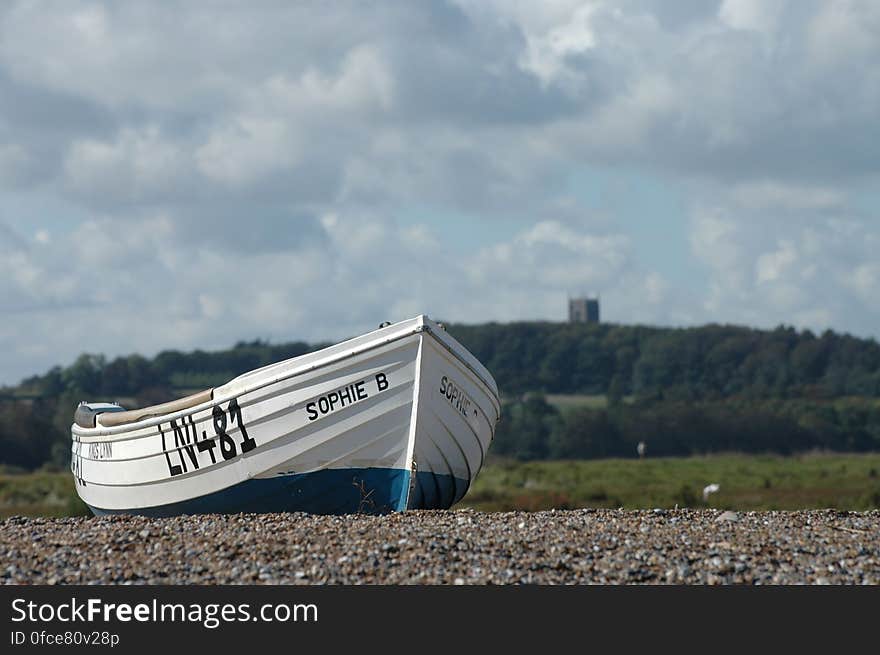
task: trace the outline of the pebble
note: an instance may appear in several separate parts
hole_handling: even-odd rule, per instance
[[[13,517],[0,521],[0,583],[9,584],[483,584],[880,584],[880,511],[720,512],[716,510],[572,510],[484,513],[468,509],[448,511],[414,511],[385,515],[318,516],[299,513],[184,516],[160,519],[124,516],[47,519]]]
[[[716,518],[716,522],[734,522],[739,520],[739,516],[736,512],[730,511],[725,511]]]

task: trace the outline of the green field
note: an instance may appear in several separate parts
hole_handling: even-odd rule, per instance
[[[620,459],[574,461],[496,462],[486,466],[459,507],[469,507],[483,511],[565,509],[585,507],[630,508],[710,507],[743,510],[830,508],[857,510],[880,508],[880,454],[815,454],[785,457],[730,454],[690,458]],[[704,502],[702,494],[704,487],[714,482],[721,487]]]
[[[815,454],[787,457],[730,454],[704,457],[533,462],[492,461],[484,467],[467,496],[456,508],[469,507],[484,511],[570,509],[583,507],[636,508],[709,507],[742,510],[833,508],[845,510],[863,510],[880,508],[880,454]],[[63,516],[88,514],[88,510],[76,495],[72,476],[68,473],[0,474],[0,515]],[[720,484],[720,490],[703,502],[702,489],[710,483]]]
[[[73,476],[67,471],[58,473],[41,472],[18,474],[0,474],[0,518],[15,515],[30,516],[71,516],[88,514],[89,510],[76,494]]]
[[[586,409],[595,410],[607,409],[609,405],[608,396],[603,394],[596,395],[580,394],[544,394],[544,400],[561,412]],[[633,396],[627,396],[621,399],[623,403],[630,404],[636,400]]]
[[[545,394],[544,398],[548,404],[554,405],[559,411],[565,411],[573,409],[603,409],[607,408],[608,404],[607,396],[603,395],[567,394]]]

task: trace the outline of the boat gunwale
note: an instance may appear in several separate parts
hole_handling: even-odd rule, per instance
[[[104,437],[103,441],[121,441],[143,437],[128,434],[141,429],[152,427],[206,410],[238,397],[289,379],[309,373],[341,362],[347,359],[388,345],[415,335],[426,333],[430,335],[461,362],[486,388],[487,394],[496,411],[496,423],[500,415],[500,397],[497,390],[497,384],[490,384],[481,372],[472,365],[463,354],[458,352],[455,345],[480,364],[477,359],[461,344],[443,330],[443,335],[426,323],[430,318],[422,316],[408,320],[418,322],[415,326],[405,332],[391,336],[378,343],[369,342],[363,346],[345,351],[337,356],[320,361],[307,367],[296,368],[281,375],[273,376],[250,386],[244,386],[236,395],[217,393],[239,378],[255,371],[249,371],[213,389],[215,396],[206,402],[169,414],[152,415],[139,421],[111,427],[97,426],[100,414],[96,418],[96,428],[84,428],[74,423],[71,429],[73,442],[90,442],[96,437]],[[487,369],[489,380],[494,381]],[[369,333],[354,338],[366,337]]]

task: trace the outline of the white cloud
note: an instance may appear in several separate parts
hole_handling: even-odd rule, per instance
[[[218,183],[243,186],[264,178],[275,171],[291,167],[300,159],[302,147],[298,142],[298,137],[284,120],[243,116],[223,125],[212,133],[207,142],[196,151],[195,158],[201,172]]]
[[[531,32],[526,25],[527,48],[521,61],[523,67],[539,76],[545,84],[556,80],[569,74],[566,64],[567,58],[585,53],[597,46],[597,38],[591,20],[597,9],[597,5],[588,4],[572,7],[571,12],[564,21],[548,27],[545,32]]]
[[[734,219],[728,216],[720,208],[698,209],[693,219],[693,224],[690,236],[691,246],[697,257],[711,266],[718,266],[726,268],[734,268],[743,256],[737,239],[739,229],[738,224]]]
[[[71,145],[64,163],[66,186],[78,196],[94,197],[102,203],[112,200],[125,202],[136,199],[157,199],[176,192],[189,169],[187,155],[178,144],[164,138],[157,126],[146,126],[140,129],[126,128],[118,133],[113,141],[109,142],[86,138],[75,140]]]
[[[830,327],[864,334],[864,326],[875,325],[880,315],[872,299],[880,295],[880,276],[874,262],[880,241],[880,233],[872,222],[853,218],[844,219],[816,214],[803,215],[798,223],[768,215],[732,217],[741,210],[733,206],[713,211],[697,209],[693,217],[694,230],[691,244],[694,252],[708,268],[710,290],[705,306],[706,311],[718,320],[765,327],[782,323],[821,331]]]
[[[329,129],[350,132],[352,122],[361,123],[373,113],[389,111],[393,105],[394,81],[380,53],[373,47],[361,45],[345,53],[336,75],[309,66],[294,80],[286,73],[275,73],[259,85],[247,87],[238,102],[239,106],[223,117],[211,130],[205,143],[197,148],[195,156],[200,171],[218,183],[244,187],[279,172],[291,173],[297,165],[311,158],[313,152],[325,147],[320,135]],[[338,167],[344,167],[347,153],[339,153]]]
[[[222,346],[244,337],[333,339],[422,310],[455,320],[564,317],[567,293],[602,292],[604,317],[621,321],[696,322],[725,320],[762,325],[794,321],[873,334],[878,326],[878,208],[871,192],[880,177],[880,14],[873,3],[851,1],[679,3],[644,0],[460,1],[428,3],[272,5],[17,2],[0,10],[0,303],[15,360],[3,380],[73,358],[80,350],[149,351],[163,347]],[[624,183],[637,207],[642,189],[633,180],[654,179],[681,197],[681,209],[644,205],[638,221],[606,201],[583,170]],[[682,282],[681,243],[705,274]],[[669,243],[656,238],[658,224],[669,223]],[[652,239],[650,264],[639,260],[646,239]],[[62,321],[65,335],[49,334]]]
[[[779,243],[779,247],[777,250],[761,254],[758,258],[756,264],[756,282],[761,283],[772,282],[781,278],[798,260],[798,255],[793,244],[790,241],[784,240]]]
[[[719,16],[723,23],[736,29],[751,30],[770,33],[775,30],[785,5],[785,0],[723,0],[719,12]]]
[[[846,197],[844,193],[832,188],[790,184],[775,182],[762,181],[739,184],[733,188],[733,196],[737,204],[748,210],[759,210],[774,209],[787,211],[804,212],[843,209],[846,205]]]
[[[628,256],[629,241],[621,235],[597,235],[581,233],[555,221],[542,221],[516,236],[513,240],[484,249],[469,268],[473,276],[494,288],[510,285],[513,292],[527,282],[533,293],[552,291],[563,295],[567,288],[573,292],[584,287],[600,288],[609,286],[610,282],[622,273]]]
[[[293,107],[302,104],[323,110],[332,109],[353,112],[365,112],[375,109],[387,111],[391,109],[394,98],[394,82],[387,65],[374,47],[360,46],[346,54],[339,76],[334,78],[314,69],[307,69],[296,84],[291,84],[283,77],[272,78],[269,85],[272,93],[286,100],[287,104]]]
[[[241,338],[268,337],[277,340],[305,338],[317,341],[350,336],[386,320],[398,320],[423,312],[448,320],[469,322],[564,316],[566,292],[600,288],[633,304],[656,304],[660,300],[665,283],[659,274],[633,274],[628,240],[619,234],[595,235],[552,221],[542,221],[516,234],[507,241],[466,254],[449,250],[429,225],[402,226],[377,217],[344,212],[325,216],[322,222],[329,240],[297,250],[271,253],[219,252],[212,247],[183,241],[173,222],[162,216],[126,220],[124,231],[110,218],[83,223],[65,243],[49,242],[40,250],[0,259],[15,281],[11,289],[31,303],[6,317],[8,323],[22,328],[19,341],[32,344],[50,338],[59,319],[66,329],[56,337],[57,347],[40,359],[47,367],[64,352],[68,362],[84,349],[113,355],[133,351],[152,353],[164,348],[224,347]]]
[[[810,53],[818,63],[827,66],[851,66],[854,60],[876,56],[880,48],[877,37],[877,31],[880,27],[880,8],[874,3],[849,0],[831,0],[820,3],[819,9],[809,22],[808,31],[808,44]]]
[[[7,186],[15,186],[16,182],[22,179],[28,168],[30,163],[30,159],[26,151],[21,145],[12,143],[6,144],[0,143],[0,187]]]
[[[847,277],[846,283],[859,297],[865,303],[876,304],[878,296],[880,298],[880,265],[875,262],[865,262],[857,265],[850,273]]]

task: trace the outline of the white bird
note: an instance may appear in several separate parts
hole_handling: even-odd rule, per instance
[[[704,502],[707,501],[710,495],[719,491],[720,489],[720,485],[716,483],[712,483],[704,487],[703,492],[703,498]]]

